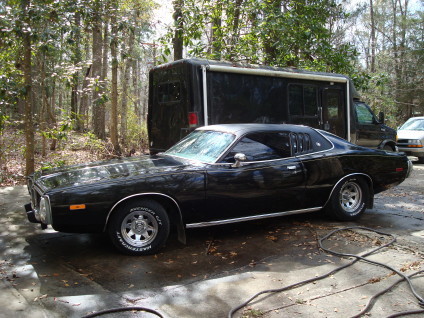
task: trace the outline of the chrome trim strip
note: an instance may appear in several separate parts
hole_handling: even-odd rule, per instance
[[[322,207],[313,208],[297,210],[281,212],[258,215],[236,218],[221,220],[217,220],[213,221],[196,223],[186,224],[186,229],[193,228],[198,228],[211,226],[227,224],[236,223],[254,220],[281,216],[297,214],[313,212],[320,210]]]
[[[347,141],[350,142],[351,142],[350,125],[350,113],[351,109],[350,96],[350,83],[348,80],[346,87],[347,87],[346,106],[345,108],[347,112]]]
[[[208,65],[208,70],[214,72],[222,72],[244,74],[277,77],[302,79],[323,81],[343,83],[347,83],[348,79],[345,77],[339,76],[341,77],[327,75],[313,74],[301,73],[285,71],[275,70],[254,69],[248,68],[236,67],[217,65]]]
[[[177,208],[180,219],[181,224],[183,224],[182,217],[181,209],[176,200],[169,196],[161,193],[147,192],[149,193],[144,193],[134,194],[123,198],[113,205],[113,206],[108,213],[105,224],[103,229],[104,233],[106,231],[109,218],[114,209],[121,203],[131,198],[143,196],[152,195],[162,196],[167,198],[171,200],[175,205]]]
[[[207,95],[207,84],[206,79],[207,81],[206,74],[207,76],[206,70],[207,72],[207,67],[206,65],[202,65],[201,67],[202,71],[203,90],[203,98],[204,116],[204,125],[207,126],[208,124],[208,114]]]

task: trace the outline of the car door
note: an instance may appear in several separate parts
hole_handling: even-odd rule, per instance
[[[291,155],[290,136],[289,132],[264,132],[249,134],[243,137],[238,142],[224,157],[219,164],[211,165],[207,170],[206,192],[207,210],[205,216],[208,220],[202,221],[218,220],[301,209],[304,187],[304,172],[301,162]],[[238,153],[246,155],[246,160],[237,165],[233,156]]]
[[[356,144],[366,147],[373,148],[377,148],[380,144],[386,134],[386,129],[379,123],[370,109],[369,106],[362,102],[355,102],[355,109],[357,121],[357,139]]]

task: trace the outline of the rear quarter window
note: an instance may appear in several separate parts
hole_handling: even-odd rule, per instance
[[[333,148],[333,144],[326,138],[321,134],[318,132],[314,130],[309,135],[311,139],[311,144],[312,150],[309,152],[318,152],[332,149]]]

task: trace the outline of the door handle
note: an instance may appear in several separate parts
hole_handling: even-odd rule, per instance
[[[298,168],[295,166],[287,166],[287,169],[290,170],[295,170]]]

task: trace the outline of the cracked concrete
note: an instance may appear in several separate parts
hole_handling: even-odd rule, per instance
[[[0,292],[1,317],[80,317],[94,311],[120,306],[144,306],[158,310],[166,317],[226,317],[230,309],[262,290],[281,287],[323,274],[350,260],[323,253],[318,247],[316,240],[334,229],[346,226],[365,226],[394,234],[397,240],[394,245],[369,257],[390,265],[408,275],[423,269],[424,243],[424,166],[417,164],[410,178],[398,187],[377,195],[374,208],[366,212],[358,222],[339,223],[324,219],[318,214],[308,214],[188,231],[188,243],[185,247],[173,241],[161,254],[144,257],[133,257],[117,254],[105,236],[99,235],[57,233],[52,230],[43,231],[26,220],[22,206],[29,200],[26,187],[0,188],[0,269],[2,280]],[[236,313],[235,317],[351,317],[357,314],[374,294],[384,289],[398,279],[390,270],[360,262],[325,279],[278,293],[261,297]],[[407,285],[403,283],[376,301],[369,314],[374,317],[384,317],[397,312],[419,308]],[[332,237],[326,244],[341,251],[359,253],[367,251],[386,239],[380,235],[357,230]],[[418,276],[412,280],[419,294],[424,295],[424,276]],[[130,313],[126,316],[141,316],[136,313]],[[115,314],[108,317],[122,317],[122,314]],[[141,317],[155,317],[144,313]]]

